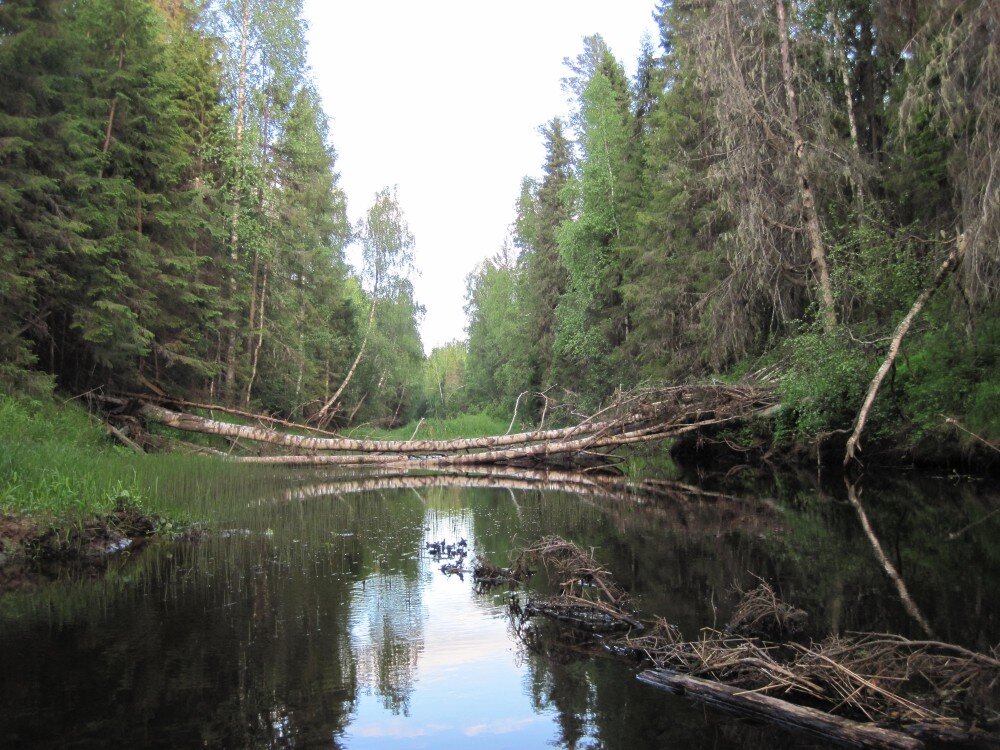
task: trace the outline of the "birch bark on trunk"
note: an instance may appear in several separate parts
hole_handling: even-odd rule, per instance
[[[699,428],[725,420],[743,417],[774,405],[768,393],[725,386],[692,386],[672,389],[672,398],[651,403],[635,410],[621,411],[616,418],[592,419],[570,427],[482,437],[447,440],[364,440],[349,438],[323,438],[292,435],[260,427],[216,421],[192,414],[180,413],[150,404],[141,404],[137,413],[149,420],[182,430],[291,447],[306,451],[359,451],[377,453],[442,453],[479,449],[492,449],[523,444],[562,442],[598,436],[616,441],[625,436],[634,436],[685,430],[692,425]],[[107,399],[120,405],[125,402]]]
[[[239,219],[241,208],[241,187],[238,183],[242,171],[237,167],[237,184],[234,193],[230,240],[230,266],[228,279],[231,309],[230,314],[230,327],[227,340],[225,380],[225,393],[227,398],[232,399],[236,398],[236,352],[238,317],[236,299],[238,291],[237,272],[239,260]],[[244,118],[245,113],[250,0],[243,0],[241,24],[239,81],[238,83],[235,143],[238,164],[241,155],[245,126]]]
[[[337,402],[351,380],[364,352],[373,326],[377,300],[373,295],[365,334],[361,346],[344,379],[332,396],[326,401],[312,420],[321,427],[326,428],[333,415],[330,411]]]
[[[966,239],[964,234],[960,234],[948,256],[942,264],[932,282],[920,294],[910,310],[897,327],[885,359],[869,386],[864,402],[857,416],[854,430],[847,443],[843,465],[847,466],[860,448],[860,437],[880,387],[898,355],[903,339],[911,327],[913,322],[931,296],[941,285],[947,276],[956,270],[963,260],[966,249]]]
[[[260,298],[259,307],[259,322],[256,343],[253,348],[251,358],[251,372],[248,381],[244,401],[245,406],[249,406],[252,389],[256,376],[258,367],[259,355],[264,336],[265,316],[265,311],[268,277],[269,268],[266,263],[263,269]]]

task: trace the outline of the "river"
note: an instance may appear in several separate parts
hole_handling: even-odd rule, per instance
[[[209,536],[199,542],[158,542],[116,558],[102,571],[75,568],[49,572],[49,582],[0,596],[0,746],[81,748],[115,746],[165,747],[528,748],[772,748],[821,746],[780,730],[748,723],[638,683],[630,666],[610,658],[576,660],[528,652],[508,624],[506,589],[477,594],[470,576],[446,575],[426,548],[429,541],[466,539],[470,553],[506,562],[516,548],[553,533],[589,549],[633,595],[643,613],[664,615],[692,638],[700,627],[724,624],[738,594],[760,576],[774,583],[783,598],[810,613],[810,633],[874,630],[921,636],[866,538],[842,485],[786,476],[664,484],[659,495],[531,488],[521,483],[422,479],[413,486],[390,476],[347,481],[326,471],[266,474],[249,472],[237,481],[202,482],[194,475],[158,488],[193,515],[208,519]],[[1000,639],[1000,502],[989,481],[885,473],[866,482],[863,500],[883,546],[939,639],[986,650]]]

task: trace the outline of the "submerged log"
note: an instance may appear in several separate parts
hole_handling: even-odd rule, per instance
[[[826,740],[857,747],[908,750],[917,750],[925,746],[920,740],[900,732],[853,721],[811,708],[797,705],[781,699],[664,669],[654,669],[641,672],[637,678],[646,684],[678,694],[687,696],[725,710],[766,722],[776,724]]]

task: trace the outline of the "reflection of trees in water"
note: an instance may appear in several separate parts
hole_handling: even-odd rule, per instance
[[[385,505],[379,518],[372,518],[372,526],[363,539],[371,561],[361,587],[355,586],[352,602],[353,620],[358,623],[351,633],[355,636],[353,646],[359,687],[373,690],[382,700],[384,707],[394,713],[408,715],[420,655],[423,651],[424,637],[423,587],[420,582],[418,556],[423,551],[425,539],[424,524],[430,510],[444,510],[447,518],[453,512],[459,512],[464,500],[462,491],[447,487],[431,487],[422,494],[397,493],[385,494],[388,488],[376,485],[338,485],[334,488],[336,494],[365,493],[360,497],[352,497],[349,502],[368,506],[373,502]],[[416,485],[394,489],[419,489],[428,485]],[[398,511],[400,505],[406,506],[407,512],[401,516]],[[307,497],[314,490],[301,488]]]
[[[409,588],[413,611],[419,611],[416,562],[410,559],[421,538],[422,507],[375,495],[330,503],[318,513],[307,509],[265,517],[256,527],[269,527],[270,534],[242,532],[210,539],[196,546],[173,546],[168,557],[152,550],[128,570],[133,582],[129,587],[93,581],[66,588],[67,605],[56,605],[49,590],[47,608],[24,606],[25,616],[0,632],[5,667],[0,671],[0,736],[56,746],[73,737],[100,745],[113,732],[113,744],[237,747],[328,746],[343,733],[357,698],[359,668],[351,642],[351,602],[357,581],[391,568],[394,592]],[[390,694],[402,671],[389,666],[378,688]],[[406,660],[390,650],[382,660],[388,665]],[[384,638],[393,647],[399,639]]]
[[[714,493],[674,483],[635,489],[585,476],[548,475],[541,481],[521,469],[514,475],[446,478],[385,475],[294,488],[244,510],[251,535],[210,539],[197,546],[171,546],[169,558],[154,546],[129,565],[115,566],[110,578],[47,589],[27,597],[0,630],[0,735],[12,743],[25,740],[55,746],[67,738],[98,745],[113,733],[115,744],[244,746],[328,745],[343,733],[361,687],[375,691],[389,709],[405,713],[424,637],[419,562],[426,513],[447,523],[459,513],[478,545],[503,563],[509,551],[551,532],[594,550],[646,610],[667,616],[688,632],[728,617],[734,583],[748,584],[752,572],[778,583],[783,598],[807,610],[818,629],[905,629],[909,622],[842,494],[825,495],[809,486],[773,501]],[[942,638],[981,649],[995,642],[1000,628],[1000,540],[996,520],[975,524],[992,510],[984,492],[965,485],[869,486],[864,497],[872,525],[917,602]],[[732,741],[733,724],[706,722],[671,698],[638,685],[618,664],[558,665],[531,658],[528,679],[535,704],[559,714],[560,740],[567,748],[593,737],[609,748],[661,735],[695,747]]]
[[[532,704],[536,711],[556,710],[559,729],[558,747],[577,748],[582,739],[594,736],[594,729],[591,725],[593,714],[592,709],[596,696],[596,691],[589,681],[587,673],[582,664],[547,662],[542,664],[540,659],[533,659],[528,662]]]
[[[361,589],[355,588],[352,605],[355,614],[352,619],[361,621],[353,630],[352,656],[356,666],[358,687],[373,690],[381,697],[384,707],[396,714],[408,714],[408,704],[413,688],[419,655],[423,649],[422,622],[419,585],[398,575],[388,576],[369,576]]]
[[[166,578],[150,581],[140,592],[103,601],[95,590],[96,605],[58,627],[58,637],[40,637],[37,630],[12,639],[5,631],[4,669],[0,671],[0,700],[4,706],[0,735],[55,747],[72,739],[96,744],[240,747],[261,746],[281,747],[320,741],[341,733],[356,692],[345,662],[331,665],[326,658],[346,636],[346,612],[335,610],[315,612],[314,603],[319,596],[340,600],[346,591],[343,582],[328,581],[321,593],[307,595],[295,579],[247,570],[224,586],[213,586],[214,571],[191,572],[200,552],[179,556],[161,571]],[[308,631],[307,637],[289,637],[288,630]],[[43,691],[21,689],[21,685],[45,686]],[[310,622],[303,621],[303,612],[314,611]]]

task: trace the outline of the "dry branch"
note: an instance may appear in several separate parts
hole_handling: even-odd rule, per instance
[[[739,634],[779,640],[801,632],[807,618],[807,613],[780,600],[773,588],[766,581],[760,580],[758,586],[744,593],[727,626],[727,630]]]
[[[516,629],[527,647],[545,654],[560,652],[551,640],[566,637],[575,651],[586,653],[588,646],[581,633],[599,634],[600,639],[589,643],[592,652],[596,642],[615,654],[637,657],[656,666],[641,679],[661,687],[690,687],[702,699],[773,721],[867,747],[921,747],[915,737],[873,726],[873,721],[900,724],[904,732],[936,739],[973,738],[979,741],[989,738],[979,730],[963,726],[956,716],[977,720],[993,716],[1000,698],[1000,663],[996,653],[984,654],[933,640],[914,641],[886,634],[857,634],[830,637],[818,643],[779,643],[706,627],[695,640],[685,640],[678,628],[661,618],[643,623],[624,607],[627,598],[609,572],[576,545],[556,537],[547,537],[521,554],[546,566],[563,584],[563,594],[512,608]],[[735,619],[796,617],[795,610],[780,600],[764,582],[744,595]],[[557,626],[570,626],[570,631],[546,631],[524,625],[529,617],[540,616]],[[794,700],[827,707],[827,713],[794,705]]]
[[[111,435],[121,443],[135,452],[141,454],[146,453],[141,446],[130,438],[123,432],[109,423],[105,423],[106,428]]]
[[[942,264],[932,282],[922,291],[907,314],[899,324],[891,341],[887,355],[876,375],[871,382],[862,406],[858,413],[854,430],[847,443],[843,465],[847,466],[860,448],[860,437],[872,406],[881,385],[898,355],[902,341],[910,329],[913,322],[931,296],[942,284],[947,276],[956,270],[961,263],[966,251],[966,240],[964,235],[960,234],[948,256]]]

